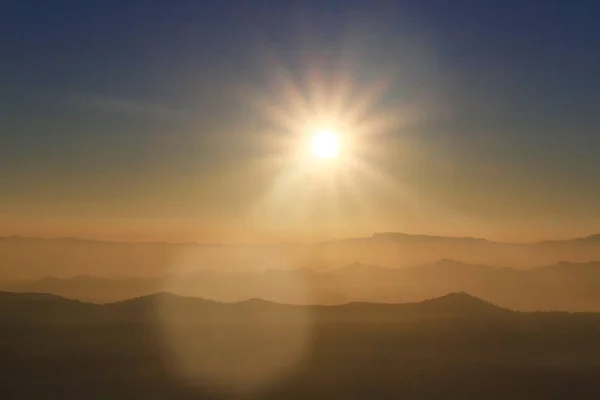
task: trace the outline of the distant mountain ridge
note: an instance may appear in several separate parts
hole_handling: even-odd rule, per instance
[[[89,302],[109,303],[165,291],[188,297],[199,297],[226,302],[236,302],[257,298],[280,303],[301,304],[340,304],[352,302],[403,303],[421,301],[451,292],[467,292],[479,297],[484,297],[503,307],[524,311],[544,310],[577,311],[600,311],[600,262],[578,263],[563,262],[551,265],[523,270],[485,265],[470,264],[448,259],[433,263],[397,269],[354,263],[331,270],[319,271],[307,268],[292,270],[268,270],[261,272],[237,272],[196,271],[179,276],[166,276],[151,278],[110,279],[89,277],[59,278],[47,278],[2,286],[0,290],[15,292],[44,292]]]
[[[484,243],[482,242],[492,243],[492,241],[486,239],[473,237],[454,237],[448,236],[426,235],[412,234],[393,232],[384,232],[380,233],[374,233],[370,238],[376,240],[401,241],[421,241],[425,242],[430,241],[458,242],[459,241],[475,242]]]
[[[261,246],[284,245],[299,245],[322,244],[344,241],[363,241],[374,240],[397,241],[435,241],[456,242],[463,241],[467,242],[530,245],[553,243],[594,242],[600,242],[600,234],[592,234],[587,236],[577,237],[571,239],[553,240],[542,240],[535,242],[510,242],[496,241],[478,237],[469,237],[434,235],[424,234],[415,234],[400,232],[376,232],[369,236],[350,238],[342,238],[313,242],[295,242],[249,243],[235,242],[231,243],[209,242],[185,241],[123,241],[73,237],[41,237],[16,235],[0,236],[0,241],[42,241],[84,243],[155,245],[188,245],[211,246]]]
[[[525,244],[500,243],[478,238],[463,238],[384,232],[369,237],[313,243],[246,244],[146,243],[102,242],[79,239],[25,239],[17,237],[0,239],[0,288],[25,286],[44,277],[67,278],[77,276],[102,277],[111,281],[101,282],[79,278],[79,293],[73,294],[76,284],[50,279],[45,283],[46,291],[92,301],[109,301],[164,290],[164,277],[188,275],[200,271],[214,271],[218,276],[203,272],[202,282],[185,284],[182,294],[200,294],[221,300],[230,300],[261,296],[266,285],[274,299],[286,302],[310,301],[329,303],[376,298],[383,301],[410,301],[451,291],[464,290],[480,295],[483,285],[490,286],[493,279],[505,293],[510,290],[499,279],[512,280],[517,289],[524,289],[523,284],[507,272],[482,267],[494,265],[523,270],[542,265],[553,265],[563,261],[579,264],[600,260],[600,235],[566,241]],[[587,288],[583,296],[574,293],[575,305],[547,301],[548,282],[544,281],[536,300],[526,307],[566,307],[578,309],[590,306],[600,307],[600,301]],[[272,284],[283,279],[283,288],[295,284],[310,286],[309,299],[293,299]],[[353,275],[360,275],[361,266],[371,266],[365,277],[369,283],[364,289],[356,287],[350,291],[350,285],[358,286],[348,271],[335,271],[339,266],[355,264]],[[375,268],[401,269],[430,265],[401,278],[393,271],[379,269],[375,274]],[[511,306],[520,306],[496,292],[497,300]],[[221,271],[236,275],[228,282],[224,283]],[[445,275],[449,280],[445,285],[435,274]],[[235,278],[247,273],[248,282]],[[453,265],[450,260],[459,260],[463,265]],[[445,260],[443,269],[438,266],[439,260]],[[262,275],[263,284],[256,278],[257,273]],[[471,281],[457,284],[458,278]],[[140,277],[125,282],[127,276]],[[334,282],[338,277],[343,278],[342,284]],[[560,287],[570,293],[575,289]],[[283,272],[267,274],[267,270]],[[427,272],[433,276],[422,278]],[[223,290],[232,290],[228,296]],[[456,270],[456,276],[449,270]]]

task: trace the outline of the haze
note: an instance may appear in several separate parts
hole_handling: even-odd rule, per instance
[[[600,3],[552,0],[454,1],[430,0],[227,0],[117,1],[7,0],[0,11],[0,399],[361,399],[600,399],[600,113]]]

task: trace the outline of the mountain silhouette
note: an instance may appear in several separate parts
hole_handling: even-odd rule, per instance
[[[101,303],[105,303],[117,301],[150,294],[160,290],[160,280],[156,279],[139,278],[119,279],[98,278],[89,276],[76,276],[71,278],[67,278],[45,277],[39,280],[15,283],[5,286],[5,290],[16,292],[41,292],[50,293],[65,297],[86,301]]]
[[[109,304],[91,304],[44,294],[0,292],[0,353],[4,357],[0,369],[0,392],[5,399],[69,398],[74,394],[97,398],[168,398],[197,399],[232,398],[291,399],[314,398],[403,398],[552,398],[558,387],[565,387],[578,398],[595,398],[600,391],[597,386],[598,357],[597,334],[600,330],[600,314],[538,313],[519,313],[497,307],[469,294],[457,292],[416,303],[395,304],[354,303],[326,306],[306,306],[279,304],[259,299],[228,303],[185,297],[163,292]]]
[[[60,321],[64,322],[73,321],[82,322],[86,320],[97,310],[98,305],[65,298],[56,295],[41,293],[16,293],[0,292],[0,317],[5,321],[30,321],[36,323],[51,323]]]
[[[600,260],[600,235],[592,235],[582,238],[534,243],[503,243],[482,238],[417,235],[395,232],[381,232],[365,237],[310,243],[238,244],[216,244],[161,242],[115,242],[81,239],[56,239],[9,237],[0,238],[0,281],[29,280],[40,279],[45,276],[67,278],[79,275],[100,276],[109,279],[122,279],[123,275],[153,278],[166,275],[181,268],[181,259],[196,266],[215,271],[235,271],[258,272],[267,269],[284,269],[289,270],[307,267],[325,270],[356,262],[365,265],[376,265],[392,268],[400,268],[433,263],[441,259],[453,259],[476,265],[496,265],[520,269],[552,264],[562,261],[580,263]]]
[[[499,306],[522,311],[600,311],[600,262],[573,263],[565,262],[528,269],[518,269],[466,263],[450,259],[444,259],[432,263],[402,268],[390,268],[359,263],[353,263],[335,269],[317,270],[306,268],[291,270],[267,270],[259,272],[230,272],[200,271],[175,277],[109,279],[88,277],[76,277],[68,279],[48,278],[3,286],[4,291],[50,293],[87,302],[110,303],[164,291],[187,297],[199,297],[224,302],[238,302],[253,298],[260,298],[279,303],[302,304],[340,304],[352,302],[391,303],[417,302],[452,292],[467,292],[477,297],[484,297]]]
[[[252,312],[269,313],[276,311],[280,315],[290,314],[300,310],[310,311],[313,315],[331,315],[352,314],[359,308],[364,311],[368,310],[376,315],[385,315],[391,318],[415,313],[445,315],[492,315],[500,311],[508,311],[465,293],[454,293],[417,303],[395,304],[365,303],[352,303],[334,306],[304,306],[281,304],[257,298],[233,303],[224,303],[198,298],[186,297],[164,292],[103,305],[82,302],[48,294],[28,293],[14,293],[0,292],[0,318],[5,318],[26,320],[30,319],[44,322],[128,320],[132,321],[150,319],[156,319],[161,309],[179,313],[177,317],[193,319],[216,315],[225,316],[234,315],[238,317]]]
[[[433,311],[443,314],[450,314],[450,313],[467,315],[472,314],[483,314],[509,311],[507,309],[499,307],[479,298],[473,296],[465,292],[454,292],[437,298],[426,300],[417,304],[420,310]]]
[[[461,242],[465,243],[469,242],[484,243],[493,243],[483,238],[465,237],[450,237],[446,236],[424,235],[420,235],[392,232],[382,232],[380,233],[374,233],[370,238],[374,240],[393,241],[403,241],[426,242]]]

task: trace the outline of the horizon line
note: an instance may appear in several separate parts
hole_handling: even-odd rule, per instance
[[[15,234],[3,236],[0,236],[0,240],[20,239],[25,240],[73,241],[97,243],[120,244],[172,245],[220,246],[261,246],[284,245],[304,245],[327,244],[344,241],[375,239],[379,236],[390,235],[394,235],[416,238],[463,240],[480,241],[492,244],[521,245],[530,245],[547,243],[568,242],[600,237],[600,234],[592,234],[584,236],[573,237],[568,239],[545,239],[528,242],[513,242],[492,240],[482,237],[460,236],[451,236],[388,231],[384,232],[375,232],[369,236],[347,237],[316,241],[288,241],[263,243],[259,242],[210,242],[188,241],[155,241],[115,240],[86,237],[66,236],[31,236]]]

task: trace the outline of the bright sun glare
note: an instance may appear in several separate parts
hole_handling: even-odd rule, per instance
[[[329,159],[333,158],[337,156],[339,151],[339,135],[334,132],[328,131],[317,131],[312,137],[311,144],[311,148],[313,155],[319,158],[324,159]]]

